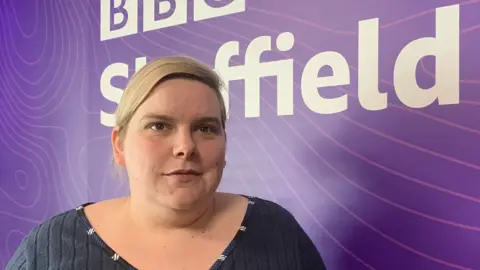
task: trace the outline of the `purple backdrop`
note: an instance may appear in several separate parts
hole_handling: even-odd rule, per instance
[[[232,58],[231,66],[243,63],[248,43],[260,36],[271,36],[274,41],[281,32],[291,32],[296,39],[292,50],[266,52],[261,61],[293,59],[294,114],[286,116],[277,116],[277,81],[275,77],[261,78],[261,117],[245,117],[245,82],[240,80],[230,82],[230,108],[228,165],[221,190],[255,195],[278,202],[292,212],[315,242],[330,269],[480,269],[480,182],[480,77],[480,1],[357,0],[313,1],[264,0],[246,1],[246,11],[194,22],[194,2],[188,1],[187,23],[175,26],[101,41],[100,22],[110,23],[110,17],[100,17],[100,0],[66,1],[25,1],[5,0],[0,3],[0,268],[4,266],[25,234],[48,217],[88,201],[95,201],[126,194],[126,185],[111,174],[109,128],[100,122],[100,112],[112,113],[116,105],[101,92],[114,97],[118,91],[101,86],[101,76],[111,63],[126,63],[129,76],[135,71],[135,58],[187,54],[213,65],[220,46],[230,41],[239,41],[240,56]],[[435,9],[460,3],[460,104],[440,105],[436,102],[425,108],[409,108],[394,93],[394,66],[401,49],[415,39],[435,35]],[[315,113],[304,102],[301,92],[301,74],[308,61],[317,54],[326,51],[336,51],[344,56],[350,66],[350,85],[326,87],[318,91],[328,99],[348,93],[348,110],[330,115]],[[389,93],[387,110],[369,111],[361,107],[358,95],[359,20],[379,19],[379,90]],[[418,65],[416,74],[419,86],[427,88],[435,84],[435,59],[425,56]],[[125,84],[126,78],[115,77],[111,84],[121,89]],[[128,27],[135,30],[135,13],[130,9]],[[332,69],[320,70],[322,76],[332,75]],[[139,5],[138,22],[145,20]],[[456,61],[449,61],[441,67],[454,66]],[[160,8],[164,10],[169,7],[163,3]],[[441,53],[452,48],[442,48]]]

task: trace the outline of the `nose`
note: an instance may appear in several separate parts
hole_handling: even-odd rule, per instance
[[[191,132],[185,131],[179,131],[174,135],[175,137],[175,141],[173,149],[173,153],[174,157],[179,158],[185,159],[190,157],[193,156],[196,150],[196,144],[192,136]]]

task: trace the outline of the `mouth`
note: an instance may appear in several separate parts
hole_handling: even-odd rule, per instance
[[[189,176],[187,175],[196,176],[200,176],[202,173],[198,171],[190,169],[179,169],[181,170],[176,170],[165,174],[165,175],[170,176],[178,175],[182,175]]]

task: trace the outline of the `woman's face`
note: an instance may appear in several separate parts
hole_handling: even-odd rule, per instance
[[[194,205],[201,200],[209,198],[216,190],[221,179],[225,161],[226,138],[221,123],[221,114],[220,105],[214,91],[206,85],[197,81],[182,79],[173,79],[165,82],[156,87],[150,96],[139,108],[132,118],[127,129],[123,142],[113,136],[116,161],[126,166],[130,181],[131,195],[168,206],[174,209],[187,209]]]

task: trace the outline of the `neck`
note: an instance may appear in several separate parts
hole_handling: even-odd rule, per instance
[[[215,212],[215,197],[210,198],[198,203],[193,207],[189,209],[184,209],[180,210],[167,207],[154,202],[147,202],[143,200],[136,200],[129,196],[126,203],[128,213],[134,224],[136,224],[142,228],[151,231],[156,231],[160,232],[165,231],[171,231],[179,229],[199,230],[203,232],[213,217]]]

